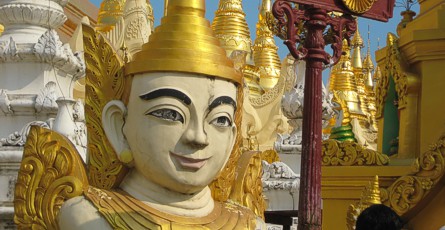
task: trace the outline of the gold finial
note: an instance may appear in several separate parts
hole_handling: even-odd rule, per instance
[[[353,48],[358,47],[362,48],[364,46],[364,42],[359,30],[358,21],[358,19],[356,19],[357,24],[357,28],[355,32],[351,41],[351,45]]]
[[[167,16],[163,17],[160,25],[151,36],[149,42],[143,45],[142,51],[134,55],[133,61],[128,64],[125,70],[127,75],[139,74],[141,73],[165,71],[195,73],[205,75],[218,77],[241,83],[242,79],[241,73],[237,72],[234,68],[232,61],[227,58],[225,50],[220,47],[218,39],[214,35],[209,22],[205,17],[205,0],[169,0]]]
[[[245,14],[242,7],[242,0],[220,0],[218,9],[215,13],[215,17],[212,24],[212,28],[215,33],[216,37],[220,40],[222,47],[226,50],[228,57],[235,50],[240,50],[245,51],[247,54],[246,60],[250,60],[251,56],[251,40],[249,28],[245,18]]]
[[[379,185],[379,180],[377,175],[376,175],[373,181],[368,184],[363,191],[361,196],[360,201],[355,204],[351,204],[348,209],[347,216],[347,230],[351,230],[355,229],[355,227],[357,219],[361,212],[370,206],[376,204],[381,204]]]
[[[362,66],[361,52],[361,48],[364,47],[363,40],[359,31],[358,23],[358,19],[357,21],[357,29],[351,41],[351,45],[353,49],[352,60],[352,66],[356,69],[361,69],[363,65]]]
[[[368,32],[367,49],[367,53],[364,59],[363,64],[363,68],[370,70],[372,70],[374,67],[373,62],[371,57],[370,46],[370,27],[368,24]]]
[[[168,4],[169,0],[165,0],[164,3],[164,16],[167,16],[167,12]]]
[[[379,187],[379,179],[378,175],[375,175],[374,180],[369,182],[362,194],[361,201],[362,204],[365,205],[369,206],[375,204],[381,204],[380,192]]]
[[[110,31],[118,21],[123,15],[123,11],[125,3],[126,0],[104,0],[101,4],[98,17],[97,25],[96,29],[99,31],[104,32]]]
[[[260,78],[261,86],[265,89],[270,89],[274,87],[280,77],[281,63],[280,59],[277,53],[278,48],[275,43],[273,36],[273,34],[270,30],[267,24],[267,14],[271,14],[271,0],[262,0],[259,15],[259,20],[256,27],[256,37],[253,48],[254,62],[258,68],[260,72],[261,80]]]

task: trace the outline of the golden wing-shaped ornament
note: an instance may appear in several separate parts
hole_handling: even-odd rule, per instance
[[[256,215],[264,219],[264,212],[266,208],[263,193],[261,177],[262,175],[262,167],[261,152],[249,151],[243,153],[239,159],[235,176],[234,186],[230,195],[229,199],[246,207],[253,211]]]
[[[108,41],[98,32],[88,25],[82,25],[86,67],[86,96],[85,109],[88,134],[88,148],[89,160],[88,175],[92,186],[106,189],[118,186],[120,182],[127,172],[127,168],[119,160],[114,150],[108,140],[103,129],[101,119],[102,115],[102,111],[107,102],[114,100],[121,100],[123,96],[126,83],[123,70],[123,63]]]
[[[57,216],[61,206],[68,199],[81,195],[88,187],[88,181],[84,165],[82,160],[76,149],[67,138],[51,130],[36,126],[32,126],[30,130],[24,149],[24,153],[15,189],[14,207],[15,211],[14,221],[19,227],[19,229],[58,229]]]

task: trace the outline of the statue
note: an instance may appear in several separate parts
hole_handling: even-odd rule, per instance
[[[242,97],[241,74],[237,72],[214,36],[205,17],[205,0],[169,0],[167,15],[139,53],[135,54],[129,63],[124,63],[103,37],[87,25],[83,25],[87,74],[86,120],[88,129],[88,166],[86,170],[75,149],[64,137],[52,131],[36,127],[32,128],[26,145],[15,193],[15,222],[22,227],[37,227],[47,229],[221,229],[265,229],[264,223],[259,216],[261,209],[261,170],[256,169],[249,173],[244,168],[242,173],[235,173],[236,162],[240,161],[248,165],[251,154],[241,154],[238,147],[241,137],[237,134]],[[250,175],[250,182],[238,187],[238,180]]]

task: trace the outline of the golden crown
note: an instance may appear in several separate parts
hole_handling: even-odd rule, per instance
[[[242,79],[241,73],[236,71],[232,61],[227,58],[225,50],[220,45],[219,41],[214,35],[209,22],[205,17],[205,0],[170,0],[167,9],[167,15],[162,18],[161,25],[156,28],[154,33],[150,37],[150,41],[142,46],[142,50],[135,55],[132,61],[127,64],[125,70],[125,75],[132,75],[150,72],[159,72],[166,71],[194,73],[217,77],[229,80],[237,83],[241,83]]]

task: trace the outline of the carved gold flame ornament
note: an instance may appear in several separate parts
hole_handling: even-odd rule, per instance
[[[358,14],[364,13],[367,11],[371,9],[371,8],[377,0],[342,0],[342,1],[347,8],[351,11]]]

